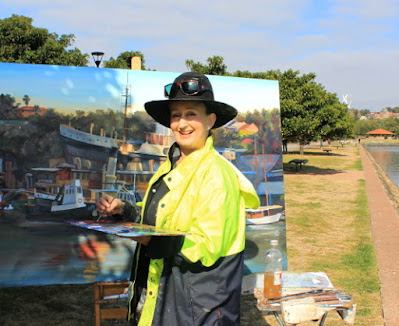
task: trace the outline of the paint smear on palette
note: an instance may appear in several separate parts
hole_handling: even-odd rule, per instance
[[[177,236],[186,235],[187,232],[165,229],[149,225],[130,222],[120,222],[116,223],[102,222],[104,223],[85,221],[66,221],[66,223],[76,226],[97,231],[115,235],[118,236],[127,238],[149,236]]]

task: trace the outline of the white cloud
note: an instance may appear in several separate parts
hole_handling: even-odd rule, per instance
[[[387,19],[396,17],[399,12],[399,3],[395,0],[382,0],[378,1],[372,0],[351,0],[350,2],[346,0],[335,0],[336,4],[333,8],[334,12],[340,14],[347,15],[358,16],[365,19]]]
[[[67,78],[66,83],[67,87],[71,89],[74,88],[74,82],[72,80],[68,79]]]

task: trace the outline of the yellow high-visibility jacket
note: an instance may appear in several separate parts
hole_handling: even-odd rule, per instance
[[[222,257],[227,257],[243,252],[245,245],[245,231],[246,219],[245,208],[257,208],[259,204],[259,199],[251,182],[231,163],[224,158],[214,149],[212,137],[208,137],[205,147],[188,155],[177,167],[171,170],[171,161],[169,160],[162,164],[150,181],[148,189],[143,201],[143,208],[148,196],[148,191],[157,180],[162,177],[170,191],[160,200],[157,208],[156,227],[189,232],[185,237],[179,254],[187,261],[193,263],[199,262],[206,267],[211,267]],[[163,259],[151,259],[149,269],[147,283],[147,295],[139,325],[151,325],[157,301],[159,285],[164,264]]]

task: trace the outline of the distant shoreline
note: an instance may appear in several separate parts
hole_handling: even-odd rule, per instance
[[[372,147],[382,147],[380,146],[389,147],[398,147],[399,145],[399,141],[392,141],[386,140],[388,141],[371,141],[365,142],[361,145],[364,145],[365,149],[369,146]]]

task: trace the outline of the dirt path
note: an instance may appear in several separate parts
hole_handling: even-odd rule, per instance
[[[399,325],[399,233],[399,216],[387,194],[385,189],[365,150],[361,146],[360,150],[363,167],[370,212],[372,233],[376,250],[379,273],[381,284],[381,292],[383,308],[383,312],[386,326],[395,326]]]

